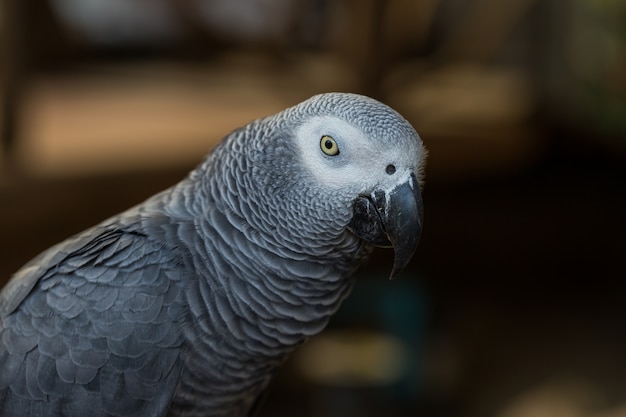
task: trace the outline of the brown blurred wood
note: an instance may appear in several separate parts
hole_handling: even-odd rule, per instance
[[[49,2],[44,0],[0,0],[0,158],[5,171],[17,169],[18,159],[15,154],[19,138],[19,122],[22,104],[22,94],[31,74],[37,70],[59,67],[66,63],[71,57],[61,24],[57,21]]]
[[[2,154],[4,158],[4,166],[12,166],[12,156],[15,145],[16,135],[17,113],[19,105],[19,94],[21,83],[20,75],[21,51],[18,47],[20,40],[19,19],[22,0],[1,0],[0,20],[1,18],[0,28],[0,101],[0,142],[2,146]]]
[[[409,57],[416,58],[419,53],[419,49],[423,47],[429,34],[440,0],[423,0],[419,2],[408,0],[345,0],[345,10],[335,10],[336,25],[340,27],[336,41],[343,60],[347,61],[356,79],[356,88],[358,92],[383,100],[387,91],[383,83],[391,68]]]
[[[365,57],[366,61],[364,66],[363,77],[363,90],[365,94],[375,98],[381,99],[380,94],[381,81],[386,68],[387,58],[384,53],[384,25],[387,8],[387,0],[373,0],[371,20],[371,27],[369,35],[367,52]]]
[[[466,12],[447,41],[438,52],[437,58],[442,61],[446,61],[458,59],[467,59],[478,62],[484,62],[494,58],[504,47],[511,33],[534,5],[537,4],[538,0],[514,0],[510,1],[492,0],[474,0],[468,6]]]

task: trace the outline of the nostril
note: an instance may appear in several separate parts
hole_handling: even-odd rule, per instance
[[[396,168],[395,165],[391,164],[389,164],[386,168],[386,173],[390,175],[392,175],[396,172]]]

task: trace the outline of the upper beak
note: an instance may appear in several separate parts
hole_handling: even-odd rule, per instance
[[[416,249],[422,231],[423,207],[420,187],[413,173],[409,180],[399,185],[387,192],[383,190],[375,190],[370,196],[360,196],[356,199],[353,209],[353,217],[347,228],[365,241],[381,247],[394,247],[395,257],[390,279],[394,278],[404,269],[411,259]]]

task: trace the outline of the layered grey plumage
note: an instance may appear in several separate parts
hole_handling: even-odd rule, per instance
[[[411,125],[392,109],[372,99],[352,94],[332,93],[317,96],[268,118],[257,120],[227,136],[186,179],[143,203],[45,251],[18,271],[0,294],[0,416],[246,416],[284,358],[297,345],[322,330],[352,286],[352,274],[367,257],[374,245],[395,246],[398,270],[411,258],[421,226],[421,203],[418,184],[425,154],[419,137]],[[319,141],[329,135],[339,153],[331,154]]]

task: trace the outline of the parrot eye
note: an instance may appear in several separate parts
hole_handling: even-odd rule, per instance
[[[339,148],[335,140],[331,136],[325,135],[321,137],[320,146],[323,152],[327,155],[331,156],[335,156],[339,154]]]

